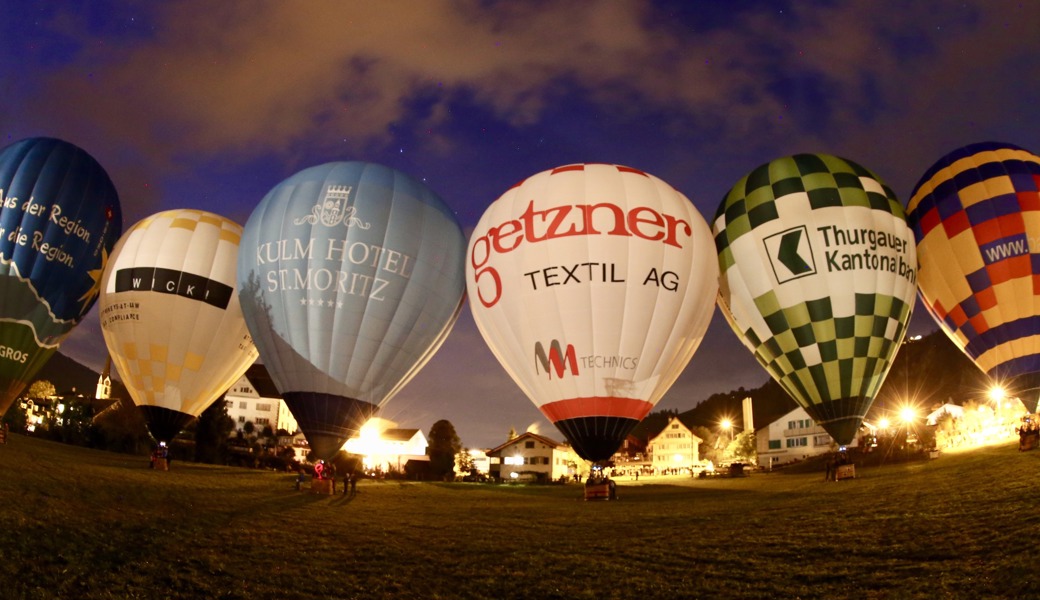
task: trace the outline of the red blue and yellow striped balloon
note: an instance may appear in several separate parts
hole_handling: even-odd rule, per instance
[[[913,192],[908,209],[908,219],[917,239],[919,264],[919,288],[926,307],[950,338],[984,371],[998,381],[1006,381],[1027,376],[1040,376],[1040,191],[1040,157],[1018,147],[1003,143],[987,142],[965,146],[943,157],[925,173]],[[1032,411],[1036,408],[1036,395],[1025,402]]]

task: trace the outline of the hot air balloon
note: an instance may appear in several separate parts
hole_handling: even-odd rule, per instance
[[[245,227],[238,269],[242,308],[262,360],[317,457],[328,460],[433,356],[453,326],[464,297],[464,236],[452,212],[433,191],[400,171],[367,162],[334,162],[305,169],[274,187],[254,210]]]
[[[563,434],[582,458],[596,463],[609,459],[634,426],[652,410],[691,359],[711,319],[717,287],[717,272],[708,225],[687,198],[659,178],[635,169],[610,164],[573,164],[538,173],[517,184],[489,206],[472,234],[468,249],[467,284],[474,320],[491,350],[524,393]]]
[[[753,170],[732,188],[719,207],[713,225],[721,274],[719,304],[731,327],[775,380],[842,446],[851,443],[884,379],[905,334],[916,291],[917,260],[914,242],[900,202],[876,175],[853,162],[826,154],[801,154],[772,161]]]
[[[31,138],[14,143],[0,151],[0,415],[4,412],[56,350],[59,344],[97,301],[103,269],[122,227],[120,206],[116,190],[104,169],[84,150],[65,141],[49,138]]]
[[[243,317],[235,286],[238,249],[243,227],[223,217],[206,211],[182,209],[159,212],[136,223],[119,239],[104,275],[99,310],[102,329],[109,352],[123,382],[144,417],[152,435],[159,443],[168,442],[222,394],[228,390],[258,357]]]
[[[1020,395],[1030,412],[1036,412],[1040,377],[1040,183],[1040,157],[1010,144],[988,142],[969,145],[949,153],[928,169],[915,188],[908,206],[908,219],[917,240],[920,265],[920,290],[925,306],[951,340],[985,372]]]

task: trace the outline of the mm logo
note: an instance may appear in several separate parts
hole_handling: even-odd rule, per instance
[[[552,380],[554,371],[557,378],[562,378],[568,366],[572,375],[577,376],[579,373],[575,349],[573,345],[568,344],[565,351],[558,340],[553,339],[549,346],[548,354],[541,342],[536,342],[534,350],[536,374],[540,374],[544,370]]]

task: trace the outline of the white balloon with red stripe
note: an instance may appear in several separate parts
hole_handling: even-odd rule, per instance
[[[495,356],[534,404],[563,433],[581,457],[594,462],[608,460],[634,426],[650,412],[687,365],[702,340],[714,309],[718,283],[718,269],[713,239],[705,220],[683,194],[655,176],[627,167],[605,164],[575,164],[541,172],[513,186],[487,209],[474,230],[468,248],[467,287],[475,322]]]

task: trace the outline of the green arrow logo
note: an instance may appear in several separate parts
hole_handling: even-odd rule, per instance
[[[798,247],[800,243],[802,233],[802,229],[794,229],[783,234],[779,244],[779,250],[777,254],[777,259],[794,274],[803,274],[812,270],[811,266],[798,254]]]

